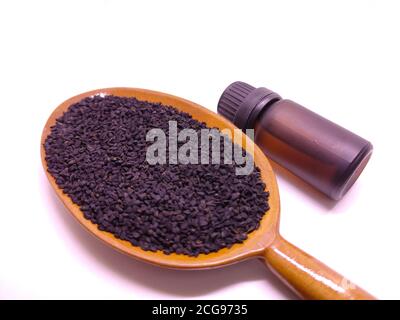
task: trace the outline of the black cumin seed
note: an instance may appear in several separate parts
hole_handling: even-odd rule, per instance
[[[268,196],[257,166],[250,175],[240,176],[235,175],[236,164],[204,165],[181,164],[175,165],[149,165],[145,158],[147,145],[146,134],[151,128],[160,128],[168,133],[168,121],[175,120],[178,124],[178,129],[191,128],[197,131],[207,128],[205,124],[194,120],[189,114],[181,112],[170,106],[117,96],[96,96],[86,98],[74,104],[57,120],[44,144],[48,170],[59,186],[73,201],[79,205],[86,218],[97,224],[99,229],[113,233],[117,237],[145,250],[155,251],[160,250],[167,254],[174,253],[196,256],[201,253],[207,254],[246,240],[249,233],[258,228],[260,220],[268,209]],[[221,143],[221,157],[223,157],[223,143]]]

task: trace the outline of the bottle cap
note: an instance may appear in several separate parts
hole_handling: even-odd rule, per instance
[[[281,99],[281,97],[276,93],[264,87],[256,88],[246,83],[238,81],[229,85],[222,94],[218,103],[217,112],[233,123],[239,128],[243,130],[250,128],[253,128],[254,123],[260,113],[269,105]]]

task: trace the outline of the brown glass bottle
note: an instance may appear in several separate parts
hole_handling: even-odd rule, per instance
[[[235,82],[228,87],[222,95],[218,105],[218,112],[226,117],[241,129],[255,128],[254,140],[267,156],[331,198],[338,201],[347,192],[356,180],[369,160],[373,149],[371,143],[357,135],[290,100],[283,99],[275,93],[265,88],[255,88],[243,82]]]

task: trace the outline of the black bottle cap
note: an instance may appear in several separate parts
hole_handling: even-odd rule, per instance
[[[256,88],[246,83],[240,81],[236,81],[228,86],[222,94],[218,103],[217,112],[233,123],[239,128],[243,130],[250,128],[253,128],[255,121],[260,113],[269,105],[282,98],[276,93],[264,87]]]

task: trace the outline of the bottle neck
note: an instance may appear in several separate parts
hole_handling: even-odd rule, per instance
[[[237,116],[235,119],[235,124],[244,131],[246,129],[255,129],[255,126],[258,120],[263,113],[267,112],[270,106],[281,100],[281,97],[277,94],[265,88],[259,88],[254,91],[255,95],[253,97],[249,97],[252,99],[253,108],[250,108],[243,106],[243,108],[246,108],[247,114],[245,115],[242,113],[238,112]]]

